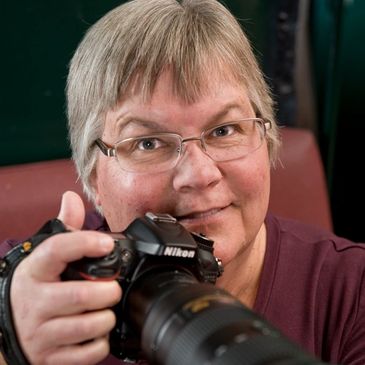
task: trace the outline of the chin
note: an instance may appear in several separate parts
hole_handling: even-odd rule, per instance
[[[222,261],[223,265],[227,264],[235,258],[237,257],[240,251],[243,244],[241,240],[238,242],[232,238],[226,236],[224,237],[220,234],[216,235],[212,234],[209,235],[209,232],[207,232],[206,236],[214,241],[213,250],[214,248],[214,255]]]

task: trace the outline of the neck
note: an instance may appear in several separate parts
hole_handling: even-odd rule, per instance
[[[266,229],[263,223],[254,241],[237,255],[235,259],[225,266],[224,273],[221,278],[218,279],[217,285],[227,291],[242,302],[246,306],[251,309],[254,307],[262,271],[266,247]]]

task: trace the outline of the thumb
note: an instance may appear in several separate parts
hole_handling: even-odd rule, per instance
[[[81,229],[83,225],[85,217],[85,208],[82,200],[80,196],[76,193],[71,191],[68,191],[63,194],[60,208],[59,213],[57,218],[63,222],[67,227],[69,229]]]

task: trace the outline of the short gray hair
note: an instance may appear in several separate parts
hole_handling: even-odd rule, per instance
[[[70,139],[74,162],[88,198],[93,199],[90,177],[96,165],[96,150],[93,145],[94,141],[101,136],[106,112],[116,106],[131,84],[136,81],[143,95],[147,98],[152,94],[158,78],[167,67],[172,70],[175,93],[188,102],[192,102],[202,95],[207,77],[207,70],[227,68],[234,80],[246,87],[249,98],[259,116],[270,119],[273,125],[267,136],[270,158],[273,163],[276,159],[279,142],[278,127],[274,120],[273,103],[269,90],[246,37],[239,24],[232,14],[216,0],[134,0],[119,6],[108,13],[90,28],[78,47],[71,62],[67,85],[67,107]]]

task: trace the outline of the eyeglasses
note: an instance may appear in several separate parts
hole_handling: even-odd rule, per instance
[[[176,166],[185,149],[185,143],[192,141],[199,141],[203,152],[216,162],[220,162],[232,160],[240,158],[253,152],[259,148],[262,144],[267,131],[271,128],[271,121],[261,118],[247,118],[218,125],[203,131],[199,137],[192,137],[184,138],[178,134],[172,133],[158,133],[137,137],[127,138],[117,142],[112,147],[99,139],[94,142],[107,157],[116,157],[121,168],[126,171],[140,173],[164,172]]]

